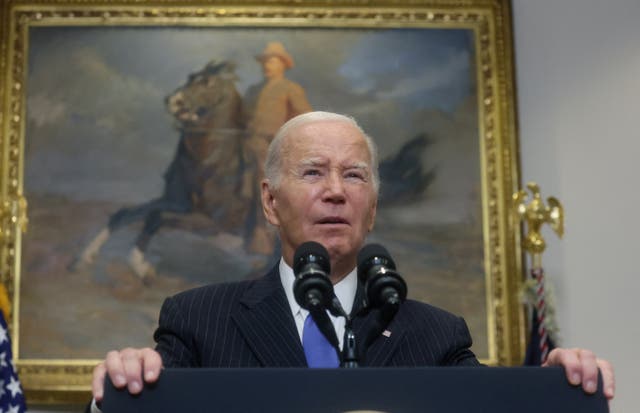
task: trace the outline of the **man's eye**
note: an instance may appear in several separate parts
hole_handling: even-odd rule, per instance
[[[351,172],[347,172],[346,174],[346,178],[353,179],[365,180],[365,174],[361,172],[353,171]]]
[[[304,176],[318,176],[320,175],[320,171],[316,169],[307,169],[309,170],[304,170],[303,175]]]

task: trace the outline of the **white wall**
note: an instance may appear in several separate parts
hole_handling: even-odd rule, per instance
[[[640,186],[635,182],[640,175],[637,171],[640,154],[640,134],[638,130],[640,113],[640,0],[513,0],[522,173],[523,182],[533,180],[541,185],[543,196],[555,195],[564,203],[566,214],[566,232],[564,240],[559,243],[551,232],[547,233],[550,244],[542,262],[555,288],[563,345],[588,347],[611,361],[616,369],[617,395],[612,405],[613,412],[637,412],[640,407],[640,365],[635,347],[640,340],[640,323],[637,318],[640,289],[640,227],[637,207],[640,203]]]

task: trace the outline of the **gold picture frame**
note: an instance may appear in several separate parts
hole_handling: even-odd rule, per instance
[[[39,84],[31,77],[35,43],[51,36],[41,30],[121,28],[204,30],[225,28],[242,34],[251,30],[292,30],[324,29],[347,32],[391,30],[421,32],[430,30],[463,31],[471,41],[471,83],[475,94],[473,126],[477,132],[477,181],[478,218],[480,258],[475,264],[482,273],[480,301],[483,307],[482,324],[485,328],[482,361],[490,365],[512,365],[521,363],[526,342],[524,312],[517,295],[523,278],[520,244],[520,225],[512,217],[511,194],[518,190],[519,166],[516,127],[511,10],[509,0],[379,0],[255,1],[233,0],[229,1],[95,0],[9,0],[2,3],[0,11],[0,137],[1,156],[0,185],[0,245],[2,282],[7,286],[14,309],[9,321],[15,360],[29,403],[82,403],[88,401],[92,368],[99,362],[99,357],[61,357],[55,354],[24,352],[21,315],[36,310],[33,303],[24,306],[25,282],[36,282],[29,279],[32,248],[25,252],[23,230],[27,229],[27,221],[42,229],[42,218],[31,214],[46,202],[25,190],[38,176],[38,171],[32,172],[29,147],[37,144],[30,141],[29,110],[39,101],[29,100],[29,92]],[[63,47],[59,44],[38,44],[39,50]],[[397,52],[386,49],[385,56]],[[332,103],[324,103],[330,110]],[[60,306],[71,305],[65,301]]]

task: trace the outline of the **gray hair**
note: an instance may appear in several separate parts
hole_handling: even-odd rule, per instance
[[[378,153],[377,146],[371,137],[367,135],[354,118],[344,115],[330,112],[316,111],[302,114],[295,117],[286,122],[278,131],[268,148],[264,167],[265,177],[275,189],[279,187],[282,169],[282,142],[291,130],[302,125],[308,124],[321,121],[337,121],[346,123],[355,127],[364,137],[371,160],[372,181],[376,194],[379,190]]]

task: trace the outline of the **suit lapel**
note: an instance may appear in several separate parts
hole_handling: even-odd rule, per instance
[[[279,272],[276,267],[261,279],[256,281],[252,287],[245,291],[240,300],[242,304],[232,317],[247,343],[260,362],[265,367],[306,367],[306,360],[292,313],[280,280]]]
[[[402,328],[399,324],[392,321],[387,328],[383,330],[380,334],[369,347],[365,356],[365,365],[373,367],[381,367],[391,365],[393,356],[402,342],[407,329]]]
[[[364,345],[367,333],[372,334],[372,341],[368,348],[360,348],[361,355],[360,357],[362,366],[377,367],[381,367],[391,365],[393,355],[402,341],[406,332],[406,327],[399,318],[398,313],[388,326],[381,326],[379,320],[379,310],[368,310],[364,309],[365,299],[364,289],[359,282],[356,294],[352,315],[356,315],[353,321],[353,329],[360,346]]]

